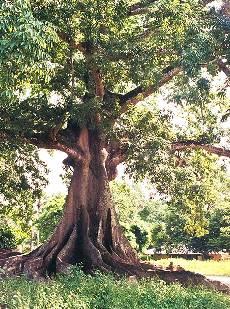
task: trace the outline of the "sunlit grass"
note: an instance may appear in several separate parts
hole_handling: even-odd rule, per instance
[[[180,265],[182,267],[186,270],[187,270],[200,273],[206,275],[207,275],[230,276],[230,260],[217,261],[209,260],[205,261],[193,260],[187,260],[180,258],[172,258],[168,259],[164,259],[156,261],[151,262],[157,265],[161,265],[164,267],[168,266],[171,261],[172,261],[174,266]]]
[[[125,308],[130,309],[168,309],[172,308],[177,309],[186,309],[190,308],[195,309],[219,309],[230,308],[230,299],[226,296],[200,287],[192,288],[182,288],[179,284],[167,285],[161,281],[145,280],[138,282],[129,282],[127,279],[117,280],[111,275],[103,275],[99,274],[93,277],[85,274],[74,268],[69,275],[63,275],[56,279],[48,282],[35,282],[29,281],[24,278],[6,279],[0,281],[0,304],[6,304],[9,308],[26,309],[50,309],[72,308],[77,309],[121,309]]]

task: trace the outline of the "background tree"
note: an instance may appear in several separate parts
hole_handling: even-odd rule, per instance
[[[56,226],[60,220],[63,213],[63,208],[65,200],[64,196],[60,195],[56,195],[58,196],[53,196],[47,199],[43,199],[41,208],[37,219],[34,223],[39,232],[39,238],[40,242],[42,242],[47,241],[54,231]]]
[[[2,142],[0,146],[1,150],[0,165],[0,177],[1,181],[0,202],[0,222],[1,230],[0,234],[4,239],[6,234],[12,235],[15,247],[19,245],[24,249],[28,249],[30,247],[32,228],[32,224],[34,212],[34,206],[42,194],[42,190],[46,184],[45,174],[47,173],[47,169],[42,161],[40,161],[38,155],[31,146],[22,146],[20,143],[18,144]],[[0,246],[4,246],[1,243]]]
[[[6,225],[5,226],[5,227],[0,229],[0,249],[11,249],[16,247],[16,242],[15,237],[10,228]]]
[[[37,147],[64,151],[69,157],[63,162],[73,168],[73,174],[65,206],[63,217],[49,241],[28,255],[1,261],[1,265],[15,273],[23,271],[33,277],[46,276],[59,271],[70,264],[81,262],[87,270],[97,269],[140,275],[145,273],[135,253],[124,236],[117,219],[109,191],[108,180],[116,176],[116,166],[127,157],[129,163],[140,175],[153,166],[159,159],[162,167],[169,156],[172,141],[167,133],[160,131],[160,140],[151,139],[151,112],[148,117],[149,131],[143,122],[144,130],[140,124],[139,143],[134,146],[135,138],[130,140],[125,127],[122,135],[122,124],[130,109],[178,76],[178,88],[191,79],[200,80],[202,67],[207,65],[207,71],[215,75],[219,70],[228,71],[228,64],[223,59],[229,61],[228,46],[229,39],[228,24],[228,16],[223,12],[210,12],[205,7],[203,1],[149,1],[137,2],[108,0],[101,2],[93,0],[79,1],[15,1],[1,1],[1,20],[0,31],[2,39],[0,52],[1,74],[1,117],[0,134],[2,143],[32,145]],[[151,179],[157,179],[156,174],[170,178],[165,168],[161,168]],[[172,273],[164,278],[169,281],[180,274]],[[216,67],[211,71],[208,65],[211,61]],[[144,139],[146,132],[150,133],[147,143]],[[159,119],[163,122],[166,116],[160,115]],[[203,279],[194,275],[196,282]],[[159,271],[159,276],[164,276],[164,271]],[[200,147],[205,143],[198,140]]]
[[[183,159],[186,165],[176,167],[173,176],[174,181],[168,187],[167,206],[163,213],[158,219],[158,223],[162,228],[153,231],[153,238],[158,239],[158,233],[163,233],[165,242],[160,245],[168,250],[177,249],[186,249],[204,252],[215,250],[219,251],[225,249],[229,250],[229,238],[226,233],[229,228],[227,221],[229,209],[229,174],[225,170],[223,163],[216,158],[211,156],[199,151],[184,154]]]

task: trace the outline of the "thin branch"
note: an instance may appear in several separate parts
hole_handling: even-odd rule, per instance
[[[67,114],[70,110],[72,105],[73,105],[74,95],[74,88],[75,74],[74,65],[73,50],[74,49],[70,48],[69,67],[71,77],[70,90],[70,101],[68,101],[66,107],[65,106],[65,111],[62,116],[61,119],[58,124],[51,128],[49,136],[54,141],[58,140],[57,139],[58,132],[60,131],[67,120],[68,118]]]
[[[138,15],[145,14],[149,12],[149,6],[150,6],[159,0],[145,0],[147,1],[143,1],[137,2],[137,3],[130,6],[128,10],[128,16],[133,16]]]
[[[224,62],[221,58],[217,63],[220,70],[224,72],[227,77],[230,77],[230,69],[227,64],[228,63]]]
[[[152,35],[153,35],[157,36],[159,33],[160,32],[155,30],[157,29],[152,30],[154,29],[146,28],[146,30],[142,33],[139,34],[136,38],[136,39],[141,40],[148,38]]]
[[[128,16],[133,16],[147,14],[149,12],[149,8],[140,8],[135,10],[129,11]]]
[[[230,116],[230,109],[228,109],[223,116],[222,115],[221,122],[222,122],[226,121]]]
[[[86,54],[86,50],[88,49],[86,49],[87,43],[85,42],[77,43],[73,38],[64,32],[62,31],[57,31],[58,37],[63,41],[68,44],[71,49],[79,50],[80,51],[84,54]]]
[[[215,0],[201,0],[200,3],[205,6],[208,5],[208,4],[213,2]]]
[[[95,87],[95,96],[101,100],[102,101],[105,94],[105,89],[103,79],[100,71],[96,66],[91,64],[92,60],[93,53],[95,52],[95,48],[88,42],[78,43],[76,43],[74,39],[65,33],[63,32],[58,32],[58,35],[60,39],[69,44],[70,49],[72,50],[76,49],[80,51],[86,56],[89,67],[91,74]],[[100,116],[98,113],[96,116],[96,122],[99,123],[100,121]],[[72,80],[72,86],[74,81],[75,80]],[[73,79],[73,75],[72,73],[72,77]]]
[[[200,142],[194,141],[183,141],[181,142],[176,142],[172,143],[171,147],[171,151],[173,152],[177,151],[181,151],[197,149],[202,149],[208,152],[208,153],[215,154],[219,156],[222,156],[230,158],[230,150],[225,148],[218,147]]]
[[[105,94],[105,90],[103,80],[100,72],[98,68],[93,67],[91,71],[93,80],[94,80],[95,88],[95,93],[96,97],[97,97],[102,101]]]
[[[71,81],[71,104],[73,104],[74,96],[74,85],[75,78],[74,74],[75,76],[74,64],[73,51],[74,50],[70,49],[70,65]]]

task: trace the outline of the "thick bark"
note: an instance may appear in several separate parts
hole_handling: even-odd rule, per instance
[[[66,201],[63,217],[57,227],[50,239],[45,244],[26,255],[7,255],[0,257],[0,265],[8,274],[15,275],[25,273],[28,277],[37,279],[49,277],[58,272],[65,271],[70,265],[81,264],[85,271],[91,272],[97,269],[106,272],[112,271],[117,274],[134,275],[138,278],[145,277],[152,277],[156,276],[170,283],[171,282],[177,281],[186,286],[192,284],[202,284],[209,287],[228,292],[228,287],[211,282],[201,275],[183,271],[175,271],[171,272],[158,269],[152,265],[140,263],[135,252],[131,247],[124,235],[117,219],[109,190],[108,181],[105,165],[107,157],[107,152],[103,146],[103,142],[97,132],[90,132],[84,128],[77,137],[76,148],[81,148],[82,156],[80,161],[78,157],[72,158],[72,163],[74,170]]]

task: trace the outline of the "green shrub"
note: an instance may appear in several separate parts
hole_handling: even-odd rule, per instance
[[[16,240],[15,236],[8,226],[3,227],[5,228],[1,227],[0,230],[0,249],[11,249],[16,247]]]
[[[69,275],[61,275],[55,280],[47,282],[35,282],[27,281],[25,278],[7,279],[0,281],[0,289],[2,292],[0,295],[0,304],[7,304],[9,308],[25,309],[29,308],[38,309],[59,309],[63,308],[74,309],[132,309],[171,309],[186,309],[190,308],[195,309],[222,309],[230,307],[230,300],[225,296],[199,287],[193,288],[182,288],[179,284],[167,285],[163,281],[151,280],[143,280],[139,282],[130,282],[125,279],[117,280],[111,275],[105,275],[99,274],[93,277],[82,273],[79,269],[73,268]]]
[[[36,222],[36,226],[39,232],[40,240],[42,242],[46,241],[50,236],[53,232],[55,228],[62,216],[63,212],[63,206],[65,202],[65,197],[62,195],[57,195],[50,197],[44,204],[41,210],[39,217]]]
[[[142,221],[139,225],[131,225],[130,230],[134,235],[136,239],[136,242],[138,247],[138,251],[141,252],[144,250],[142,249],[146,247],[149,245],[150,237],[150,232],[149,234],[147,223],[146,225],[142,224],[141,225]]]

